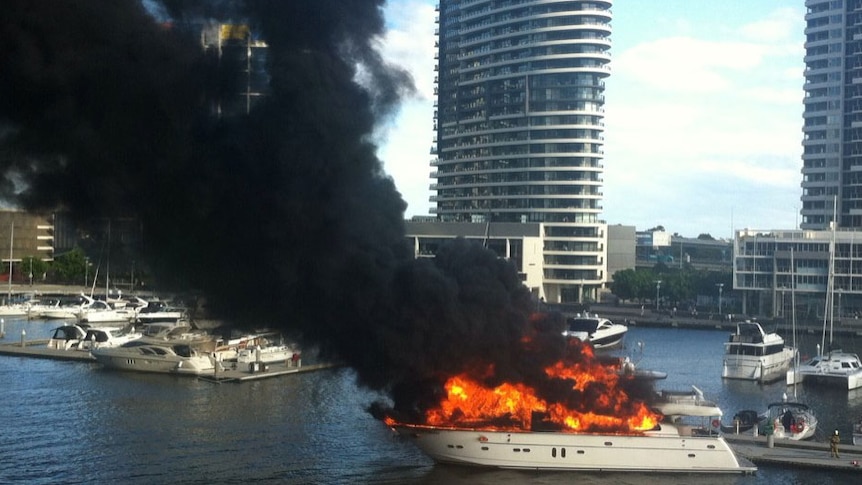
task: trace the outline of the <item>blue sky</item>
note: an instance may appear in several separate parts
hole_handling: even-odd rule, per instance
[[[617,0],[613,5],[611,75],[606,84],[606,99],[603,219],[610,224],[634,225],[641,231],[662,224],[668,231],[690,237],[705,233],[724,238],[731,237],[733,229],[792,229],[798,227],[800,203],[804,35],[804,0],[721,0]],[[385,11],[388,30],[379,47],[386,58],[412,72],[418,93],[404,103],[398,116],[378,133],[379,155],[408,205],[406,217],[429,213],[430,149],[433,139],[434,0],[391,0]]]

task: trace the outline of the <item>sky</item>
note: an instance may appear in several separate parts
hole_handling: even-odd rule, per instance
[[[632,225],[643,231],[661,225],[669,232],[692,238],[705,233],[717,238],[729,238],[739,229],[798,229],[801,191],[805,0],[616,0],[612,8],[611,74],[606,83],[603,207],[601,218],[609,224]],[[431,148],[433,141],[433,86],[435,10],[433,0],[390,0],[385,10],[387,33],[378,45],[386,60],[411,72],[417,87],[416,94],[404,101],[398,114],[377,133],[380,158],[408,205],[405,217],[429,214]]]

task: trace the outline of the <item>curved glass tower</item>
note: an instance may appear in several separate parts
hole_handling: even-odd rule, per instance
[[[593,296],[605,280],[606,226],[598,219],[601,211],[604,81],[609,74],[611,1],[531,0],[442,0],[439,7],[437,99],[435,118],[436,146],[432,148],[433,183],[432,211],[440,221],[505,222],[543,222],[545,246],[543,251],[544,293],[548,301],[579,301]]]

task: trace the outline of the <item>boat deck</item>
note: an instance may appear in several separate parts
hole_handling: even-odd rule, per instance
[[[757,464],[788,466],[794,468],[806,468],[848,471],[862,471],[862,446],[855,446],[849,443],[840,443],[839,448],[839,458],[830,458],[830,444],[808,441],[797,441],[776,439],[772,448],[768,447],[767,437],[750,434],[723,434],[725,439],[739,457],[747,459]]]

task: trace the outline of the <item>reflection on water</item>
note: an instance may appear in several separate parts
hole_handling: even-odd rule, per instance
[[[107,371],[94,364],[0,356],[0,424],[0,483],[312,483],[519,484],[523,483],[558,484],[577,482],[586,484],[695,483],[705,484],[847,483],[851,475],[761,466],[755,476],[663,475],[508,471],[434,464],[410,443],[400,440],[365,410],[379,396],[356,387],[353,373],[345,368],[236,384],[214,384],[192,378]],[[782,383],[763,385],[742,381],[727,381],[720,379],[723,347],[727,331],[632,328],[627,338],[628,348],[620,351],[639,360],[642,367],[666,371],[669,378],[659,382],[659,388],[685,390],[696,384],[729,415],[740,409],[765,409],[767,404],[794,392]],[[851,420],[862,414],[862,392],[800,387],[797,397],[817,410],[823,433],[837,427],[849,441]],[[16,342],[23,328],[29,338],[46,338],[57,323],[5,320],[6,338],[2,343]],[[643,342],[643,355],[633,353],[634,342]]]

